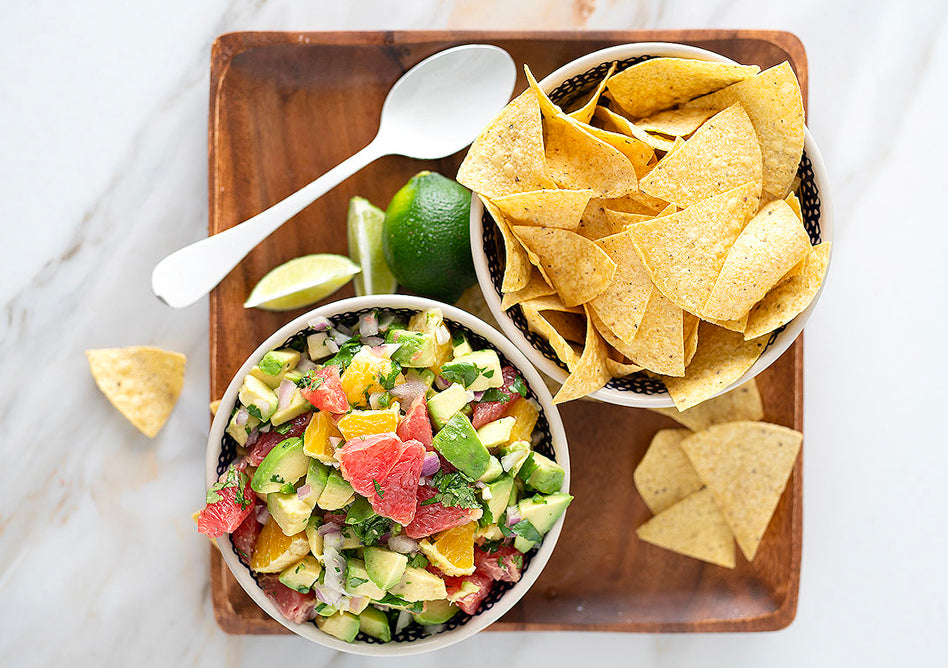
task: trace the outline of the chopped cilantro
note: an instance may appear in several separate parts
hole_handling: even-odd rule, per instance
[[[422,502],[422,505],[431,505],[435,503],[440,503],[445,506],[472,509],[479,509],[481,505],[477,498],[477,489],[473,486],[474,480],[460,471],[449,473],[440,470],[431,478],[438,491],[432,498]]]
[[[531,452],[524,461],[517,474],[517,477],[525,481],[531,476],[538,466],[533,457],[533,453]]]
[[[389,390],[393,388],[398,377],[402,370],[400,365],[396,361],[391,361],[391,369],[389,373],[384,375],[379,375],[379,383],[384,389]]]
[[[494,541],[486,541],[479,547],[488,554],[492,554],[496,552],[498,548],[502,545],[503,541],[499,540]]]
[[[292,428],[292,422],[287,422],[285,423],[273,428],[279,434],[283,435],[287,434]]]
[[[508,401],[512,396],[500,388],[490,388],[485,390],[480,401],[485,402]]]
[[[283,369],[283,363],[269,352],[258,362],[258,366],[263,373],[272,376],[278,375]]]
[[[246,407],[247,412],[252,416],[260,420],[264,420],[260,410],[256,405],[252,404]]]
[[[488,377],[486,373],[488,369],[480,367],[475,364],[467,362],[453,363],[442,368],[441,375],[446,381],[460,383],[465,387],[469,387],[476,380],[479,375],[483,374]]]
[[[498,526],[502,534],[506,537],[510,537],[514,535],[514,534],[504,521],[498,524]]]
[[[360,334],[356,334],[342,345],[337,353],[324,364],[328,366],[333,364],[338,365],[344,370],[350,364],[353,357],[358,353],[362,346]]]
[[[416,568],[425,568],[429,563],[426,557],[420,553],[415,555],[414,555],[408,563],[409,566]]]
[[[421,613],[423,606],[423,602],[410,602],[400,597],[390,593],[386,593],[382,599],[378,601],[381,604],[404,609],[410,612]]]
[[[518,570],[523,567],[523,554],[516,554],[511,557],[511,559]]]
[[[206,503],[211,504],[221,501],[224,497],[219,492],[224,489],[232,488],[236,488],[235,500],[243,509],[252,504],[252,500],[244,497],[244,490],[247,481],[247,477],[245,473],[236,469],[232,464],[227,470],[226,475],[223,481],[219,481],[210,487],[206,495]]]
[[[511,530],[518,535],[531,542],[539,542],[542,540],[542,536],[530,520],[524,519],[512,526]]]
[[[368,579],[361,578],[349,575],[347,583],[347,587],[354,588],[359,586],[368,582]]]
[[[382,535],[390,530],[392,522],[390,519],[374,514],[358,522],[350,522],[347,518],[347,523],[363,545],[370,546],[378,543]]]
[[[539,494],[534,494],[532,498],[530,499],[536,504],[545,504],[547,503],[547,499],[543,496]]]
[[[382,408],[387,408],[391,406],[393,398],[390,392],[386,391],[380,395],[379,400],[379,406]]]
[[[488,526],[494,523],[493,515],[490,509],[488,504],[485,503],[483,506],[483,514],[479,521],[479,525],[483,527]]]
[[[517,375],[510,389],[522,396],[526,397],[528,393],[528,389],[522,377]]]
[[[316,369],[312,369],[305,372],[297,383],[299,387],[303,389],[314,390],[318,389],[324,382],[323,378],[316,375]]]
[[[372,480],[376,493],[380,498],[384,498],[384,491],[383,489],[377,480],[373,478]]]
[[[283,484],[286,482],[283,478],[283,477],[278,474],[273,474],[270,479],[270,482],[281,484]]]

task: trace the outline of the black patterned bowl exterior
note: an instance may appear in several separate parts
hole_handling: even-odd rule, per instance
[[[489,286],[482,281],[482,291],[493,290],[498,300],[487,299],[497,322],[509,321],[533,349],[526,354],[538,354],[567,374],[568,368],[557,356],[545,338],[531,331],[519,305],[513,306],[505,314],[494,308],[492,302],[498,304],[503,295],[501,288],[506,259],[504,247],[496,226],[489,213],[475,201],[475,209],[481,212],[482,248],[489,276]],[[625,58],[611,57],[561,82],[550,90],[545,86],[552,101],[565,110],[581,105],[605,76],[613,61],[617,62],[617,71],[622,71],[635,64],[665,54],[656,53]],[[805,226],[813,245],[825,240],[820,225],[825,216],[814,166],[805,149],[798,171],[800,186],[798,190]],[[610,380],[604,388],[628,395],[650,396],[667,394],[664,382],[644,372],[640,372],[629,376]],[[775,345],[789,325],[785,325],[771,334],[764,352]],[[613,400],[601,391],[591,395],[609,402]],[[622,47],[605,50],[613,53]],[[555,77],[556,72],[547,79]],[[670,398],[666,405],[671,405]]]

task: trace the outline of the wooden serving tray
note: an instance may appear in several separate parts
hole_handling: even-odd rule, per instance
[[[781,31],[686,31],[534,32],[253,32],[224,34],[213,45],[210,84],[209,149],[209,235],[225,230],[282,199],[366,145],[375,135],[381,106],[389,88],[408,68],[435,52],[460,43],[485,42],[505,47],[519,65],[527,63],[539,78],[578,56],[615,44],[646,41],[681,42],[713,50],[742,63],[769,67],[788,59],[795,68],[806,100],[807,72],[805,52],[797,37]],[[795,617],[800,573],[802,521],[802,456],[798,463],[753,564],[738,555],[737,569],[728,571],[639,542],[633,531],[651,516],[632,485],[632,472],[656,430],[677,425],[667,418],[647,411],[578,400],[560,407],[572,455],[572,504],[555,553],[531,591],[491,629],[663,632],[761,631],[785,628]],[[365,168],[296,216],[257,248],[210,295],[210,397],[219,398],[243,361],[263,339],[299,313],[246,312],[241,305],[255,283],[273,267],[296,256],[320,252],[347,254],[345,219],[349,197],[359,194],[382,207],[408,178],[425,168],[453,176],[464,153],[430,162],[388,156]],[[240,634],[288,633],[254,604],[230,574],[216,550],[211,550],[212,598],[217,621],[225,632]],[[802,430],[802,340],[798,340],[759,380],[768,420]],[[330,299],[352,296],[348,286]],[[518,90],[526,86],[521,72]]]

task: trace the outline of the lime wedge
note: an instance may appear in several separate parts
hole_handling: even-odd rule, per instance
[[[361,266],[361,274],[356,276],[354,285],[356,295],[361,296],[369,294],[390,294],[395,292],[397,283],[384,258],[382,247],[382,233],[385,213],[362,197],[353,197],[349,204],[347,223],[349,253],[352,260]]]
[[[254,307],[274,311],[287,311],[310,305],[332,294],[351,280],[353,276],[360,272],[360,268],[348,258],[333,254],[314,254],[293,259],[273,269],[258,282],[244,304],[245,308]]]

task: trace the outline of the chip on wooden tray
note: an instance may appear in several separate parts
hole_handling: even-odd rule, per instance
[[[653,514],[657,514],[705,486],[681,447],[681,441],[692,434],[688,429],[664,429],[656,432],[645,454],[633,472],[633,480],[640,495]]]
[[[735,421],[753,421],[763,419],[764,415],[762,400],[756,380],[752,379],[739,387],[683,411],[674,408],[653,408],[649,410],[668,416],[693,431],[699,431],[716,424]]]
[[[655,516],[636,530],[636,534],[641,540],[669,550],[727,568],[735,568],[735,557],[734,538],[721,512],[708,489],[704,488],[683,499]]]
[[[700,477],[707,486],[746,558],[753,560],[793,469],[802,444],[802,433],[786,427],[762,422],[741,421],[714,425],[683,440],[681,446]]]
[[[179,353],[146,346],[135,346],[123,348],[86,350],[86,354],[92,375],[99,388],[114,406],[137,428],[148,437],[153,438],[158,434],[172,412],[183,386],[186,357]]]

